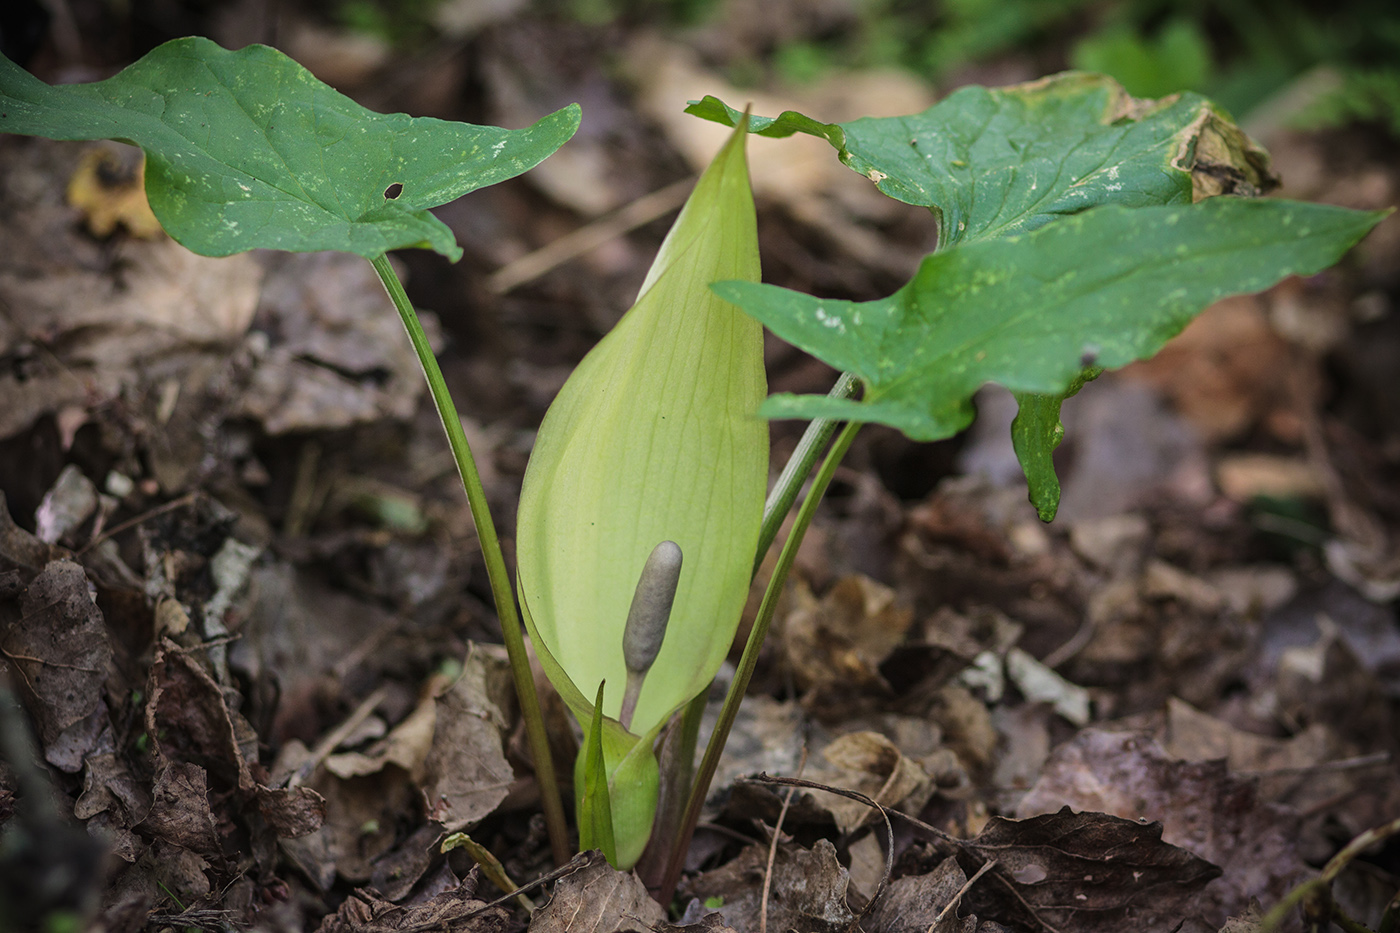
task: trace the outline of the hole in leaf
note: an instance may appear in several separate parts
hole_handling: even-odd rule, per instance
[[[1041,864],[1030,862],[1011,872],[1012,876],[1019,884],[1035,884],[1045,880],[1049,876],[1046,870]]]
[[[385,190],[384,197],[388,200],[393,200],[398,198],[401,194],[404,187],[402,183],[391,183]]]

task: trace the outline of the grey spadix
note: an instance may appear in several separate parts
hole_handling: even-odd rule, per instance
[[[654,663],[662,645],[672,610],[681,570],[683,557],[680,547],[674,541],[662,541],[652,552],[645,563],[632,600],[623,634],[623,654],[627,672],[627,682],[619,720],[624,728],[629,728],[644,678]]]

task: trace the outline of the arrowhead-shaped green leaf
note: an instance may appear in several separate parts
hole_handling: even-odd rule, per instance
[[[450,230],[427,211],[476,189],[508,179],[538,164],[571,137],[580,122],[576,104],[519,131],[369,111],[330,88],[282,53],[259,44],[230,52],[203,38],[182,38],[165,43],[109,80],[87,84],[48,86],[0,56],[0,131],[68,140],[113,139],[140,146],[147,153],[146,188],[151,208],[169,235],[196,253],[217,257],[261,247],[295,251],[341,250],[372,258],[397,247],[428,247],[455,260],[462,254]]]
[[[1191,205],[1138,208],[1105,207],[1064,219],[1023,236],[962,245],[928,256],[911,282],[886,299],[861,303],[820,299],[775,287],[742,282],[723,282],[714,289],[792,343],[837,368],[852,371],[867,388],[861,402],[817,396],[774,395],[760,411],[769,417],[826,418],[885,423],[920,441],[949,437],[967,426],[973,415],[971,397],[985,382],[997,382],[1018,393],[1055,396],[1052,410],[1038,413],[1039,428],[1022,432],[1021,462],[1030,463],[1043,492],[1056,432],[1059,402],[1088,367],[1115,368],[1151,355],[1207,305],[1224,296],[1261,290],[1292,274],[1310,275],[1332,264],[1385,215],[1317,204],[1222,197]],[[1042,497],[1037,507],[1053,512],[1053,503]]]
[[[1072,72],[1004,88],[965,87],[920,114],[890,118],[864,118],[841,124],[825,124],[791,110],[775,118],[751,117],[751,132],[782,137],[799,131],[829,140],[845,164],[871,179],[883,193],[902,202],[931,208],[939,218],[940,246],[1029,232],[1057,218],[1109,203],[1135,207],[1189,202],[1223,192],[1256,193],[1273,185],[1266,155],[1206,99],[1190,93],[1149,102],[1130,97],[1111,77]],[[686,112],[733,126],[740,115],[715,98],[705,97]]]

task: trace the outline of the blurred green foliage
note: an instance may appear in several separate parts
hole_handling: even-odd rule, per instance
[[[746,48],[725,65],[730,79],[744,86],[774,78],[789,84],[806,84],[845,69],[898,66],[938,83],[956,82],[958,70],[1009,56],[1030,57],[1038,75],[1070,67],[1112,74],[1135,96],[1156,97],[1186,89],[1208,95],[1240,119],[1308,71],[1325,67],[1333,77],[1330,87],[1301,109],[1294,122],[1310,127],[1362,122],[1378,124],[1400,137],[1400,3],[1388,0],[936,0],[845,0],[845,6],[824,4],[822,15],[791,23],[790,35],[754,57]],[[535,12],[592,25],[621,23],[683,28],[705,25],[723,31],[727,4],[769,0],[532,0]],[[435,10],[448,0],[336,0],[335,15],[342,25],[401,46],[431,34]]]
[[[535,0],[536,8],[553,13],[561,13],[583,23],[597,25],[619,22],[641,22],[671,26],[692,26],[713,19],[722,5],[722,0]]]
[[[1394,136],[1400,138],[1400,66],[1387,69],[1357,70],[1342,73],[1340,86],[1304,109],[1298,116],[1297,123],[1303,126],[1335,126],[1353,123],[1371,123],[1383,126]]]
[[[336,22],[350,30],[377,38],[396,46],[402,46],[431,36],[433,13],[443,0],[339,0],[334,11]]]
[[[1178,18],[1172,20],[1155,35],[1149,37],[1130,25],[1110,26],[1078,42],[1071,51],[1070,62],[1074,68],[1113,75],[1134,96],[1156,98],[1184,89],[1204,88],[1213,75],[1214,66],[1208,41],[1197,23],[1188,19]]]
[[[1325,66],[1337,75],[1336,89],[1319,97],[1299,115],[1307,125],[1336,124],[1356,120],[1379,123],[1400,134],[1400,5],[1390,0],[1359,0],[1325,3],[1315,0],[938,0],[852,0],[849,27],[790,40],[774,50],[770,71],[782,81],[806,83],[839,69],[898,65],[937,82],[955,81],[958,69],[1012,55],[1032,58],[1037,74],[1072,67],[1112,74],[1137,96],[1156,97],[1185,89],[1207,94],[1240,118],[1310,70]]]

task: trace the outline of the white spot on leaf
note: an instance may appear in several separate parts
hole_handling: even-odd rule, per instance
[[[845,328],[844,323],[839,317],[827,313],[823,307],[818,306],[815,313],[815,317],[823,326],[843,332]]]

